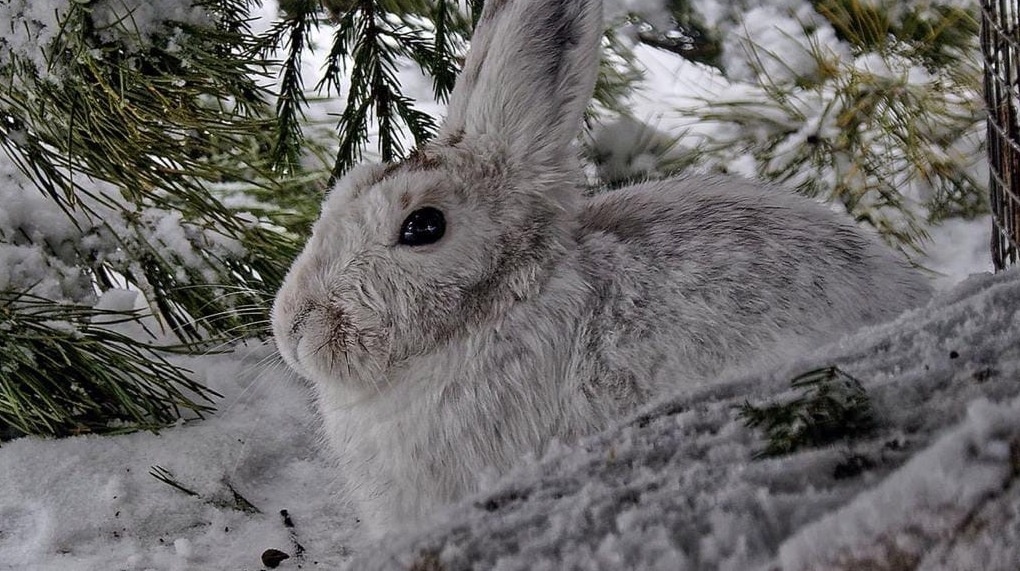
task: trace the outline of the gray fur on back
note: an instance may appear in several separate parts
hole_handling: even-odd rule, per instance
[[[674,387],[678,368],[688,383],[713,377],[728,365],[764,360],[777,361],[809,345],[820,344],[864,325],[886,320],[928,298],[931,286],[885,246],[821,204],[779,189],[732,177],[692,176],[643,184],[594,196],[584,207],[576,230],[585,273],[600,303],[593,309],[589,337],[595,355],[619,356],[606,364],[593,359],[591,378],[612,379],[625,385],[642,385],[642,379],[656,380],[650,390]]]

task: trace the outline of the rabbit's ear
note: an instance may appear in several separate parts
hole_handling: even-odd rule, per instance
[[[552,159],[567,150],[579,131],[583,113],[592,95],[600,56],[599,44],[603,29],[602,0],[487,0],[477,26],[466,62],[450,99],[448,115],[441,134],[454,139],[461,135],[493,135],[507,141],[517,158]]]

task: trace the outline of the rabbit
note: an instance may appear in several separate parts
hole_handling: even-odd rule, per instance
[[[479,474],[500,475],[523,457],[541,455],[553,441],[568,442],[601,429],[651,400],[706,382],[740,363],[780,358],[921,304],[930,295],[928,280],[873,237],[826,206],[783,189],[725,176],[690,175],[587,196],[575,142],[595,84],[603,20],[600,0],[490,0],[485,3],[466,62],[449,102],[448,114],[436,137],[399,163],[357,166],[330,190],[309,240],[287,275],[272,308],[273,333],[283,359],[312,385],[326,442],[334,449],[345,487],[369,533],[375,536],[414,522],[477,490]]]

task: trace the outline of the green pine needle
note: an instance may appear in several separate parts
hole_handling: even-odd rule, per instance
[[[858,380],[834,366],[806,372],[792,380],[791,387],[799,392],[799,396],[787,402],[758,406],[746,402],[740,406],[738,415],[748,427],[763,429],[766,439],[766,446],[755,454],[755,458],[782,456],[804,448],[816,447],[844,440],[850,440],[870,433],[875,427],[874,415],[868,395]]]
[[[189,372],[168,361],[168,355],[187,352],[189,348],[182,346],[158,347],[110,329],[116,324],[136,321],[142,316],[136,312],[105,311],[78,305],[57,304],[28,294],[0,293],[0,440],[27,434],[59,436],[87,433],[115,433],[140,429],[155,430],[174,422],[185,412],[199,418],[212,410],[213,399],[220,395],[190,378]]]
[[[753,77],[743,98],[705,98],[683,111],[702,122],[719,123],[724,129],[693,152],[702,164],[725,170],[733,161],[752,156],[757,176],[792,186],[804,194],[839,203],[858,221],[874,227],[885,240],[909,256],[922,254],[928,226],[950,217],[972,217],[986,211],[986,183],[976,166],[983,162],[984,111],[981,99],[981,70],[975,7],[904,7],[902,3],[853,0],[818,0],[811,3],[845,43],[851,58],[836,55],[829,46],[817,45],[811,24],[803,24],[803,35],[790,40],[803,42],[805,53],[815,64],[804,69],[784,68],[786,59],[749,39],[744,43]],[[864,57],[889,69],[875,72],[853,59]]]

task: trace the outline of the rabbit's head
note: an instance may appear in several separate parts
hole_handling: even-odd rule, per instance
[[[273,328],[281,354],[302,375],[317,382],[383,382],[377,373],[471,331],[477,324],[498,318],[508,308],[534,294],[571,245],[575,213],[583,182],[572,145],[593,89],[598,63],[602,21],[600,0],[489,0],[485,6],[465,65],[451,98],[446,120],[437,138],[398,164],[359,166],[338,183],[328,196],[309,243],[290,270],[273,308]],[[351,388],[380,389],[371,385]]]

